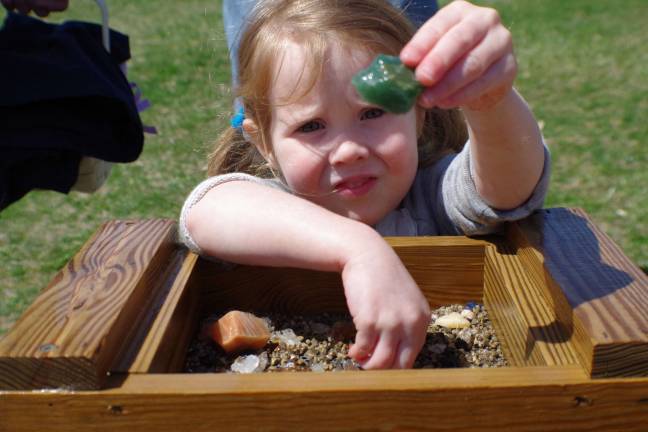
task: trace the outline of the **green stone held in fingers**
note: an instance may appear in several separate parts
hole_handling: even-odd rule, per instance
[[[352,79],[352,83],[358,92],[365,101],[379,106],[389,112],[400,114],[409,112],[424,87],[414,78],[414,72],[401,63],[399,57],[379,54],[367,68],[357,73]]]

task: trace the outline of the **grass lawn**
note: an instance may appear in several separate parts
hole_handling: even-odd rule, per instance
[[[210,141],[231,116],[228,62],[218,1],[142,1],[110,0],[111,26],[129,35],[133,57],[129,64],[129,78],[137,82],[154,106],[143,114],[144,123],[158,126],[158,136],[147,136],[143,155],[134,163],[115,166],[106,186],[92,196],[73,193],[66,195],[45,191],[33,192],[0,213],[0,334],[4,333],[46,284],[104,221],[120,218],[176,217],[185,196],[205,174],[205,157]],[[518,88],[530,103],[541,124],[553,157],[552,185],[546,206],[582,207],[641,267],[648,268],[648,206],[646,202],[648,155],[648,33],[644,30],[648,4],[645,0],[626,0],[622,6],[614,0],[508,0],[479,2],[497,8],[513,33],[519,64]],[[77,19],[99,22],[99,11],[92,0],[72,0],[69,11],[52,16],[51,21]]]

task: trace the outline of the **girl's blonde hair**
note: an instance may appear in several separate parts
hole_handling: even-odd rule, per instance
[[[292,40],[300,44],[312,53],[310,57],[310,70],[297,80],[307,79],[304,94],[308,92],[316,82],[324,65],[326,49],[335,41],[353,47],[361,47],[370,52],[397,55],[416,30],[404,15],[385,0],[262,0],[254,10],[241,39],[238,56],[240,76],[237,94],[242,100],[246,118],[252,119],[258,127],[257,139],[265,149],[271,149],[269,133],[271,121],[271,108],[268,100],[274,78],[272,74],[281,58],[286,40]],[[420,166],[428,166],[446,154],[460,151],[466,139],[466,126],[458,110],[431,109],[420,112],[418,147]],[[228,128],[219,138],[208,160],[208,176],[232,172],[244,172],[263,177],[274,177],[273,171],[256,147],[245,139],[240,129]]]

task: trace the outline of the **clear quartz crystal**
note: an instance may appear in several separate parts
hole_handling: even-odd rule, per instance
[[[346,370],[357,370],[360,368],[350,359],[345,359],[343,363],[343,369]]]
[[[266,367],[268,363],[268,357],[266,352],[264,352],[259,355],[255,355],[253,354],[240,356],[236,358],[231,367],[231,372],[243,373],[247,373],[262,372]]]
[[[359,368],[357,364],[351,359],[345,359],[338,363],[334,366],[333,372],[334,371],[341,371],[358,370]]]
[[[288,346],[293,346],[299,344],[300,341],[297,336],[292,329],[283,329],[285,330],[276,331],[272,333],[271,337],[271,341]]]
[[[316,363],[311,364],[310,369],[314,372],[325,372],[325,368],[323,364],[319,362],[314,362]]]

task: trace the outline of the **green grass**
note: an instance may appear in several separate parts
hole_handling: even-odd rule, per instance
[[[229,117],[229,72],[219,4],[213,1],[154,1],[138,2],[110,0],[111,27],[129,35],[132,55],[129,65],[129,79],[136,81],[152,104],[152,108],[142,114],[144,123],[157,126],[159,135],[147,136],[143,153],[135,163],[116,165],[106,185],[92,196],[75,193],[67,195],[46,191],[33,192],[0,213],[0,333],[4,333],[36,295],[103,222],[118,218],[177,217],[182,202],[188,191],[204,176],[205,154],[209,142]],[[52,16],[52,22],[73,19],[100,22],[100,12],[92,0],[72,0],[69,11]]]
[[[184,197],[203,176],[208,144],[230,117],[229,69],[218,1],[185,0],[178,2],[156,0],[140,1],[110,0],[112,27],[130,35],[133,58],[129,63],[129,78],[137,82],[154,105],[142,115],[145,123],[158,126],[159,136],[147,136],[143,153],[137,162],[116,166],[106,185],[95,195],[32,192],[0,214],[0,334],[6,331],[38,293],[104,221],[120,218],[176,217]],[[648,33],[643,29],[648,11],[648,1],[628,0],[621,5],[613,0],[542,0],[481,1],[498,9],[513,34],[519,65],[518,87],[536,113],[553,156],[553,178],[546,206],[583,207],[637,264],[648,268],[648,208],[646,204],[648,120]],[[75,0],[67,12],[53,16],[54,20],[77,19],[99,22],[99,11],[91,0]]]
[[[513,33],[520,66],[518,86],[533,107],[538,119],[544,123],[544,134],[552,152],[553,178],[546,206],[572,206],[584,208],[599,226],[610,235],[637,264],[648,269],[648,206],[646,193],[648,157],[648,52],[645,48],[648,41],[644,17],[648,16],[648,2],[637,0],[624,2],[623,7],[611,0],[585,1],[525,1],[491,2],[501,10],[504,20]]]

